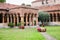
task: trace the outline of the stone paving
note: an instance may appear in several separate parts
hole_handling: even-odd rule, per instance
[[[56,39],[49,35],[45,32],[41,32],[41,33],[46,39],[47,40],[56,40]]]

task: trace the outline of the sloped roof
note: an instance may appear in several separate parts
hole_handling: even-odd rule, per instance
[[[5,9],[9,8],[10,9],[11,8],[18,7],[18,5],[15,5],[7,3],[0,3],[0,9]]]
[[[47,11],[56,10],[60,10],[60,4],[56,4],[56,5],[47,6],[43,6],[39,7],[40,10]]]
[[[37,0],[32,2],[33,3],[42,1],[42,0]],[[43,0],[44,1],[44,0]]]

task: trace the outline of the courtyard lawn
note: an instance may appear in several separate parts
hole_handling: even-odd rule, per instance
[[[4,29],[0,29],[0,40],[45,40],[45,38],[39,33],[41,32],[36,32],[38,31],[34,28],[30,29],[15,29],[11,28],[13,29],[7,28],[9,29],[2,28]]]
[[[60,40],[60,26],[46,26],[47,30],[48,35],[49,34],[58,40]]]

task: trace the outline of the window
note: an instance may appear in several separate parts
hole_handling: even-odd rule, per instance
[[[46,4],[48,4],[48,0],[46,0]]]

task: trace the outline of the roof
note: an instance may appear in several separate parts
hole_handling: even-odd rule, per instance
[[[47,6],[43,6],[39,7],[40,10],[47,11],[56,10],[60,10],[60,4],[56,4],[56,5]]]
[[[0,9],[5,9],[9,8],[10,9],[11,8],[18,7],[18,5],[15,5],[7,3],[0,3]]]
[[[32,2],[32,3],[41,2],[42,0],[37,0]],[[43,0],[44,1],[44,0]]]
[[[30,6],[22,5],[17,5],[6,3],[0,3],[0,9],[5,9],[3,10],[12,9],[17,9],[21,8],[30,9],[39,10],[36,8],[34,8]]]

